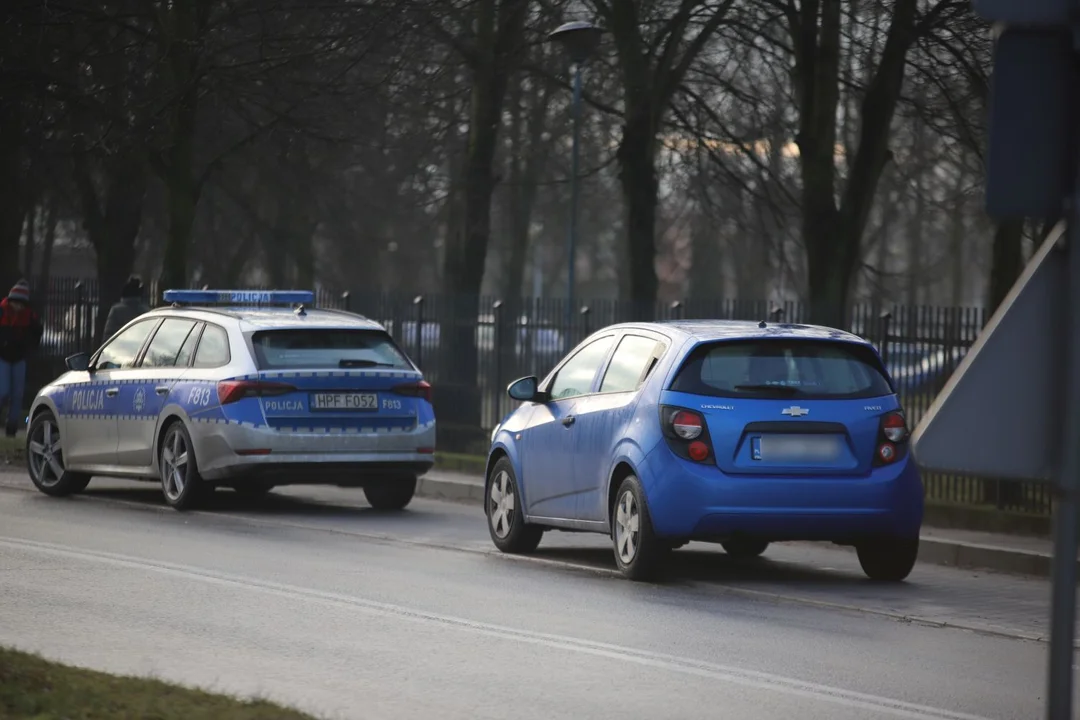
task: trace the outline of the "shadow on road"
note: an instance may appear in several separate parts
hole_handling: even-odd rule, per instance
[[[252,515],[278,515],[304,517],[382,516],[407,513],[408,509],[399,513],[378,511],[364,504],[364,493],[359,489],[348,491],[356,493],[356,505],[271,492],[262,496],[251,497],[226,489],[220,488],[203,499],[198,510],[210,512],[242,512]],[[82,494],[87,496],[161,506],[165,504],[160,488],[157,484],[146,482],[146,486],[89,488]]]
[[[737,583],[741,585],[767,584],[772,585],[778,583],[792,587],[807,586],[828,586],[835,589],[876,586],[855,570],[826,568],[777,560],[766,556],[750,559],[738,559],[728,556],[720,550],[702,544],[699,548],[682,548],[671,553],[662,579],[664,583],[696,582],[719,583]],[[535,553],[537,557],[603,569],[615,569],[615,561],[610,547],[568,547],[546,548],[542,547]],[[892,586],[899,592],[904,592],[905,585]]]

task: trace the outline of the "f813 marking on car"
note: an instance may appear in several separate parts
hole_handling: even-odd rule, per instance
[[[211,393],[210,388],[202,387],[195,387],[190,390],[188,398],[188,405],[208,406],[211,398]]]

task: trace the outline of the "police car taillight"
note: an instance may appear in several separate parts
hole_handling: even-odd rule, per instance
[[[395,394],[423,398],[428,402],[432,402],[432,389],[430,384],[423,380],[417,381],[419,382],[403,384],[395,386],[392,390]]]
[[[296,387],[283,383],[255,381],[222,381],[217,384],[217,389],[220,405],[226,405],[250,397],[263,397],[283,395],[295,391]]]

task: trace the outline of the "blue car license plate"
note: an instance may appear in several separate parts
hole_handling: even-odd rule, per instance
[[[841,441],[837,436],[805,434],[789,435],[774,434],[755,437],[752,441],[752,459],[767,462],[825,462],[839,459],[841,452]]]
[[[311,393],[309,401],[309,406],[312,411],[374,411],[378,409],[378,399],[376,393],[341,392],[329,392],[325,393]]]

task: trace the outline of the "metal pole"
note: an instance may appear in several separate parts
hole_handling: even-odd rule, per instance
[[[573,120],[570,217],[567,244],[567,279],[568,285],[565,315],[568,335],[573,325],[575,278],[575,267],[579,197],[579,166],[580,122],[582,98],[582,62],[577,62],[573,66],[574,82],[572,108]]]
[[[1064,405],[1058,474],[1059,501],[1056,507],[1054,534],[1053,572],[1047,720],[1071,720],[1072,716],[1074,637],[1075,633],[1076,569],[1078,539],[1077,494],[1080,489],[1080,443],[1075,442],[1080,433],[1080,185],[1068,206],[1067,276],[1068,300],[1064,308],[1067,331],[1064,335],[1066,345],[1064,366],[1066,398]]]

